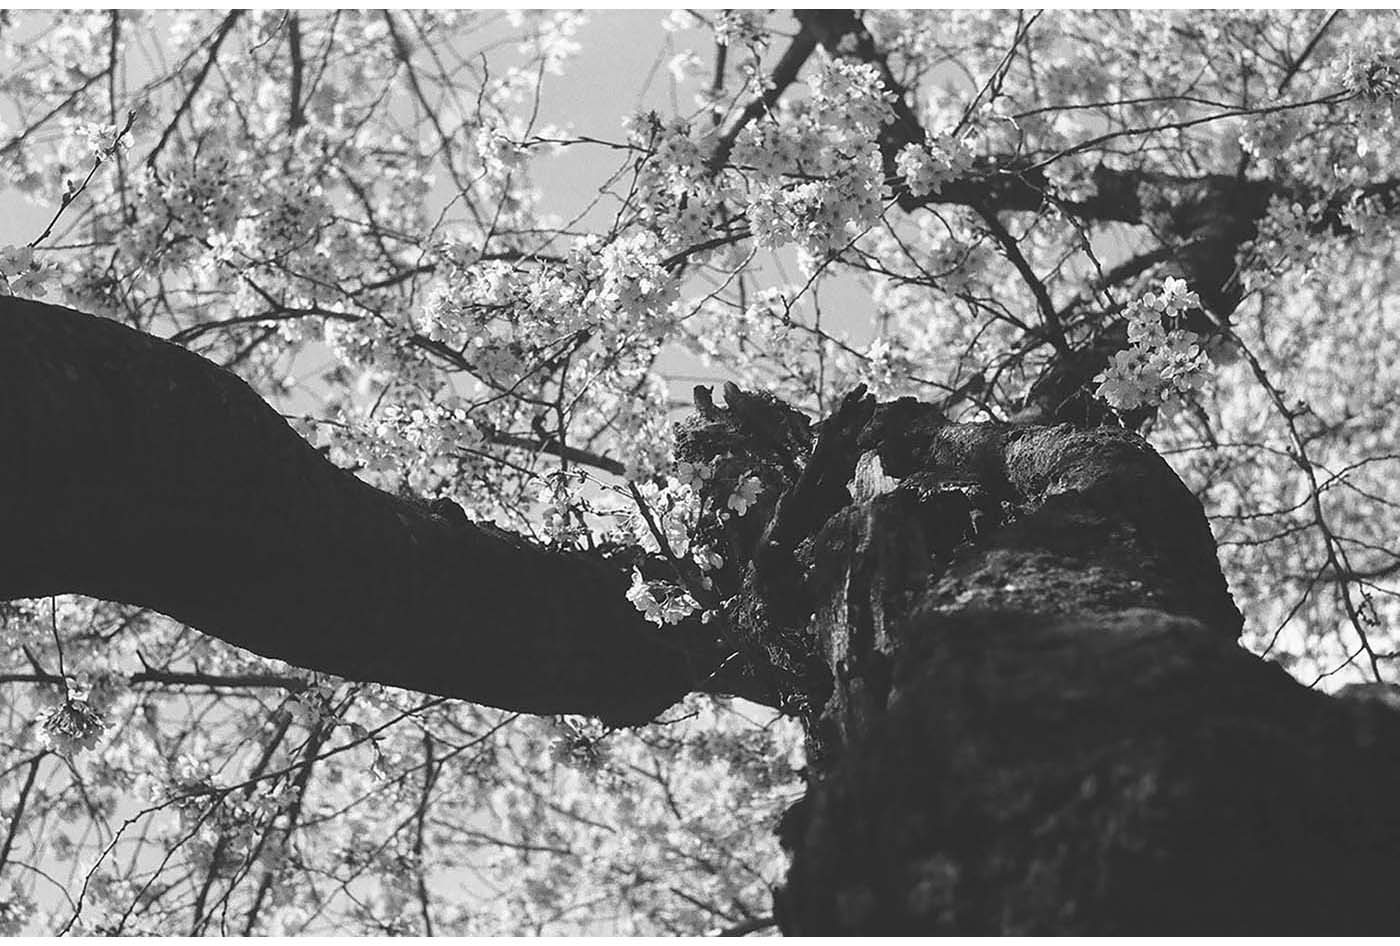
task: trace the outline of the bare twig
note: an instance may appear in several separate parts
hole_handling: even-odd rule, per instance
[[[47,752],[41,751],[30,759],[29,766],[25,781],[19,793],[4,842],[0,849],[0,872],[2,872],[7,862],[24,813],[28,798],[34,784],[38,768]]]
[[[1009,48],[998,65],[970,102],[953,131],[954,135],[965,126],[985,97],[990,92],[989,103],[998,97],[1017,50],[1040,15],[1038,10],[1029,20],[1018,24],[1016,33]]]
[[[136,115],[134,110],[128,112],[126,124],[117,131],[111,144],[98,152],[91,167],[81,183],[75,187],[70,185],[61,198],[59,206],[41,234],[28,244],[29,248],[36,247],[51,235],[54,227],[67,209],[86,189],[95,175],[106,159],[116,153],[121,146],[121,140],[131,131]]]
[[[1068,354],[1069,346],[1057,312],[1043,281],[1037,276],[1007,228],[1001,223],[995,211],[980,205],[977,209],[987,227],[988,231],[998,243],[1007,259],[1011,262],[1031,290],[1041,312],[1050,342],[1059,353]]]
[[[1319,575],[1329,569],[1340,576],[1354,571],[1345,550],[1331,526],[1325,513],[1315,467],[1308,454],[1306,441],[1298,430],[1297,419],[1300,413],[1286,404],[1283,393],[1271,380],[1257,357],[1238,335],[1227,327],[1225,336],[1235,344],[1282,419],[1292,445],[1290,457],[1308,482],[1308,502],[1312,512],[1312,523],[1323,539],[1326,561]],[[1336,586],[1349,621],[1360,641],[1360,648],[1347,659],[1347,664],[1364,652],[1376,681],[1383,681],[1378,657],[1365,626],[1368,619],[1363,610],[1367,607],[1364,595],[1360,608],[1353,600],[1349,582],[1343,579]]]
[[[434,935],[430,906],[430,898],[427,888],[423,863],[424,835],[425,824],[430,805],[431,795],[438,771],[435,761],[434,742],[431,734],[425,731],[423,736],[424,748],[424,770],[422,791],[416,813],[416,824],[414,844],[416,883],[424,934],[430,937]]]
[[[154,147],[145,160],[147,167],[153,167],[157,158],[173,134],[180,120],[192,105],[194,98],[200,90],[217,58],[220,47],[242,14],[242,10],[232,10],[224,18],[214,33],[208,53],[204,62],[182,101]]]
[[[1301,53],[1298,58],[1291,63],[1276,89],[1276,93],[1281,95],[1313,52],[1324,35],[1341,12],[1340,10],[1334,10],[1322,24]]]
[[[88,76],[63,99],[46,113],[0,147],[0,157],[8,156],[11,152],[19,148],[29,137],[53,118],[69,110],[70,106],[93,84],[106,76],[111,68],[110,64],[108,68]]]

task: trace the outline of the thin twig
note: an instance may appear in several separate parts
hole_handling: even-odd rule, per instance
[[[50,596],[51,612],[51,629],[56,648],[59,671],[59,677],[63,685],[66,697],[68,688],[66,671],[64,665],[64,655],[62,642],[58,631],[56,617],[56,596]]]
[[[87,188],[93,178],[106,159],[116,153],[121,146],[121,141],[131,131],[137,113],[133,110],[128,112],[126,124],[117,131],[111,144],[98,152],[91,167],[82,182],[76,187],[70,186],[61,197],[59,206],[41,234],[27,245],[32,248],[36,247],[51,235],[54,227],[67,209]]]
[[[1276,93],[1280,95],[1283,93],[1312,53],[1328,29],[1340,14],[1341,10],[1334,10],[1319,28],[1297,59],[1292,62],[1276,89]]]
[[[20,791],[3,846],[0,846],[0,872],[2,872],[7,862],[24,813],[28,798],[34,784],[38,768],[47,752],[43,750],[30,759],[29,767],[24,784]]]
[[[976,209],[984,221],[989,232],[1001,247],[1003,253],[1016,269],[1030,289],[1042,314],[1051,344],[1062,354],[1069,354],[1069,346],[1055,306],[1042,280],[1037,276],[1007,228],[1001,222],[994,211],[980,204]]]
[[[242,10],[232,10],[222,20],[213,37],[208,54],[200,70],[154,148],[147,156],[145,163],[148,167],[153,167],[157,158],[168,142],[180,120],[192,105],[194,98],[200,90],[217,58],[219,49],[230,31],[242,14]]]

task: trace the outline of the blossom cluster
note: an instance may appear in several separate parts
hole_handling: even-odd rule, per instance
[[[1197,388],[1203,380],[1208,361],[1197,333],[1173,326],[1187,311],[1201,305],[1196,293],[1187,290],[1185,280],[1169,276],[1158,293],[1150,292],[1128,304],[1124,312],[1127,323],[1129,347],[1115,353],[1108,367],[1094,378],[1098,385],[1095,394],[1117,409],[1124,410],[1167,403]]]
[[[650,622],[659,625],[675,625],[698,609],[699,605],[684,587],[674,582],[643,578],[639,571],[634,570],[632,583],[626,593],[627,600]]]
[[[714,233],[715,226],[722,218],[723,203],[727,195],[722,180],[711,173],[706,161],[716,142],[715,132],[696,132],[688,121],[678,118],[666,121],[651,112],[628,119],[629,138],[633,146],[651,152],[640,168],[636,182],[639,222],[658,233],[665,247],[678,249],[700,243]]]
[[[578,240],[562,263],[515,263],[490,259],[459,268],[433,290],[414,325],[427,337],[461,351],[481,374],[509,381],[522,369],[527,351],[552,345],[573,333],[587,333],[606,346],[637,340],[652,342],[665,335],[678,295],[678,281],[667,268],[658,237],[649,231],[636,231],[607,242],[593,235]]]
[[[7,245],[0,248],[0,280],[4,286],[5,294],[37,298],[43,298],[48,292],[47,280],[53,275],[52,269],[36,258],[32,247]]]
[[[907,144],[896,157],[896,168],[904,180],[905,186],[915,198],[939,193],[945,184],[965,174],[972,166],[974,154],[969,136],[956,136],[947,131],[928,138],[923,144]]]
[[[37,718],[40,727],[41,737],[46,747],[62,755],[69,756],[96,747],[106,729],[106,721],[89,703],[85,697],[70,695],[54,708],[41,712]]]
[[[758,11],[726,10],[718,12],[713,21],[713,27],[717,43],[727,45],[760,43],[766,40],[765,14]]]
[[[0,936],[18,936],[24,931],[25,925],[34,911],[33,901],[20,891],[18,887],[12,886],[6,896],[0,899]]]
[[[1246,258],[1249,265],[1242,270],[1242,281],[1248,290],[1273,281],[1282,272],[1289,269],[1307,269],[1323,247],[1325,234],[1319,225],[1324,209],[1321,203],[1314,202],[1306,206],[1296,201],[1291,202],[1277,197],[1272,200],[1264,217],[1259,222],[1256,236],[1249,246]],[[1345,211],[1348,218],[1358,220],[1365,216],[1365,202],[1355,202]]]
[[[77,129],[78,133],[85,140],[94,160],[104,160],[119,150],[129,150],[132,144],[123,127],[114,123],[88,122],[80,122]]]
[[[543,476],[537,487],[537,500],[542,510],[542,530],[547,538],[554,544],[565,547],[577,547],[590,532],[583,519],[583,513],[591,508],[580,494],[589,478],[585,472],[561,467]]]
[[[724,557],[714,548],[697,539],[703,515],[745,517],[764,491],[763,480],[752,474],[740,476],[714,500],[718,508],[708,506],[710,490],[716,481],[712,464],[681,461],[669,475],[638,486],[644,509],[623,507],[613,511],[618,523],[613,538],[655,553],[665,551],[694,565],[701,586],[708,591],[714,587],[709,575],[725,565]],[[650,622],[673,625],[699,609],[698,603],[683,584],[668,580],[646,578],[636,569],[626,597]]]
[[[873,64],[826,57],[808,80],[809,98],[793,104],[783,124],[763,120],[745,128],[736,141],[732,162],[749,172],[746,213],[755,239],[761,246],[777,247],[792,244],[818,259],[843,248],[878,219],[887,196],[878,144],[880,129],[892,115],[892,93],[885,89],[878,69]]]
[[[663,541],[671,553],[682,559],[691,557],[691,542],[701,515],[702,501],[699,489],[675,476],[665,476],[638,484],[636,488],[646,512],[630,501],[611,510],[615,523],[611,538],[653,553],[661,553]]]
[[[772,248],[794,245],[815,259],[844,248],[877,220],[888,196],[878,144],[880,129],[890,116],[892,94],[884,88],[878,69],[870,64],[823,56],[807,80],[808,97],[782,106],[745,126],[734,141],[726,169],[708,165],[719,141],[716,129],[698,131],[686,120],[664,121],[651,114],[632,119],[629,127],[632,146],[646,152],[635,187],[640,222],[657,232],[666,248],[678,249],[704,241],[724,220],[724,207],[740,210],[757,245]]]
[[[1341,78],[1346,87],[1355,91],[1368,101],[1377,102],[1400,102],[1400,44],[1392,39],[1384,48],[1351,49],[1344,61]]]

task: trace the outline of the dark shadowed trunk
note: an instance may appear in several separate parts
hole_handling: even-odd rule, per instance
[[[387,495],[330,466],[239,380],[180,348],[69,310],[3,298],[0,312],[0,598],[78,592],[150,606],[237,645],[310,668],[538,713],[574,712],[639,722],[688,689],[745,691],[804,718],[810,731],[809,793],[782,825],[794,865],[776,906],[787,933],[947,933],[1390,932],[1400,925],[1400,715],[1380,700],[1326,698],[1237,647],[1241,619],[1230,598],[1199,503],[1144,441],[1120,429],[947,424],[934,409],[906,400],[882,405],[856,391],[816,430],[775,400],[729,388],[722,408],[701,391],[680,453],[762,478],[767,499],[747,517],[719,522],[714,538],[737,552],[719,586],[729,600],[719,621],[657,632],[623,597],[633,559],[555,552],[468,520],[456,509]],[[735,649],[748,660],[748,675],[716,677],[713,669]]]
[[[912,401],[881,405],[852,397],[823,428],[811,462],[775,517],[780,522],[809,483],[852,481],[853,503],[830,509],[839,493],[802,505],[806,528],[774,529],[746,585],[754,615],[811,615],[778,636],[808,649],[786,661],[826,667],[821,693],[810,693],[810,792],[786,817],[781,833],[794,861],[777,909],[785,933],[1121,934],[1389,932],[1400,926],[1400,804],[1400,715],[1381,701],[1333,698],[1310,691],[1236,645],[1242,621],[1229,596],[1200,505],[1164,462],[1138,437],[1119,430],[948,424]],[[773,639],[773,628],[755,625],[746,631]]]

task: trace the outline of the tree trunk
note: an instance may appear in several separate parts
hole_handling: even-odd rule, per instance
[[[794,861],[777,905],[781,928],[788,934],[1136,934],[1387,933],[1400,928],[1400,714],[1380,700],[1335,699],[1307,689],[1237,646],[1240,621],[1220,574],[1207,524],[1195,498],[1143,441],[1122,431],[945,424],[910,404],[865,407],[844,432],[848,448],[827,453],[893,475],[852,502],[795,546],[811,615],[806,638],[830,673],[830,694],[812,717],[809,795],[789,812],[780,830]]]

